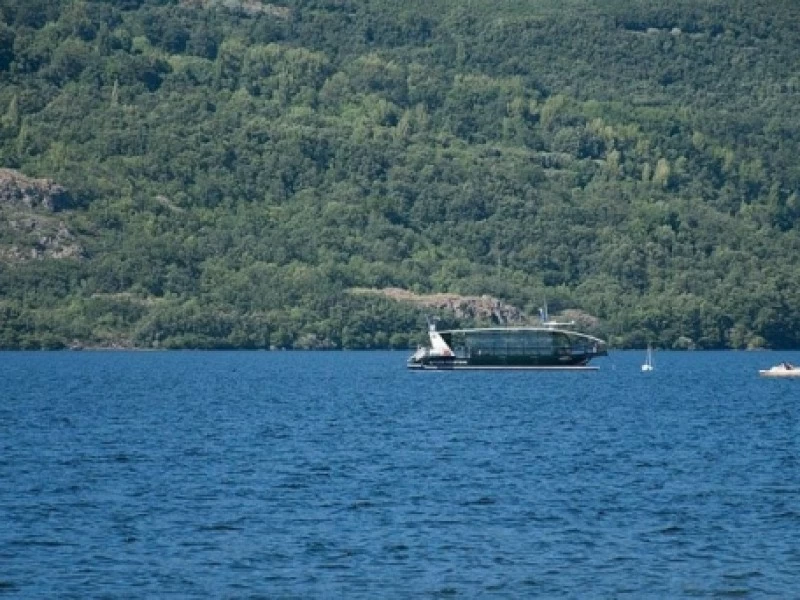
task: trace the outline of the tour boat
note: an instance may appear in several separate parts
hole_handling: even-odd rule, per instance
[[[454,370],[458,369],[509,370],[597,370],[588,364],[593,358],[607,355],[607,343],[601,339],[569,329],[572,324],[551,322],[544,315],[541,326],[512,326],[446,330],[438,331],[434,322],[428,322],[430,346],[419,348],[407,361],[407,368],[421,370]]]

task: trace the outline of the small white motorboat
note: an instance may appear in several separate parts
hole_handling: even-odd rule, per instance
[[[766,377],[800,377],[800,367],[796,367],[791,363],[787,362],[783,362],[768,369],[759,370],[759,375]]]

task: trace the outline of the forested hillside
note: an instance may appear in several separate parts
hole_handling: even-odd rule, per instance
[[[0,0],[0,168],[0,344],[4,348],[88,346],[238,348],[401,348],[417,343],[425,309],[384,295],[352,290],[398,288],[420,295],[442,293],[494,297],[532,314],[546,299],[552,313],[575,309],[599,319],[596,332],[619,347],[800,348],[800,3],[787,0],[608,1],[373,0]],[[449,326],[472,320],[442,312]],[[57,201],[36,195],[55,189]]]

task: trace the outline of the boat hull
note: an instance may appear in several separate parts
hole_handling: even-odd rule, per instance
[[[759,372],[760,376],[764,377],[775,378],[800,378],[800,369],[776,369],[760,370]]]
[[[553,370],[557,371],[596,370],[598,368],[586,366],[590,358],[584,356],[541,357],[497,356],[484,356],[467,358],[426,356],[420,360],[410,359],[407,368],[419,370]]]
[[[412,370],[421,371],[451,371],[455,370],[492,371],[540,371],[563,372],[586,371],[597,371],[598,367],[585,365],[561,366],[556,365],[550,366],[510,365],[482,365],[460,364],[409,364],[408,368]]]

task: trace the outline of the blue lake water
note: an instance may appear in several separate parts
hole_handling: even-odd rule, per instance
[[[593,363],[601,369],[591,373],[477,372],[407,372],[402,352],[275,353],[257,352],[62,352],[54,353],[0,353],[0,598],[413,598],[436,597],[569,598],[800,597],[800,381],[759,379],[757,371],[785,359],[800,362],[800,353],[656,352],[656,371],[641,373],[644,352],[616,352]]]

